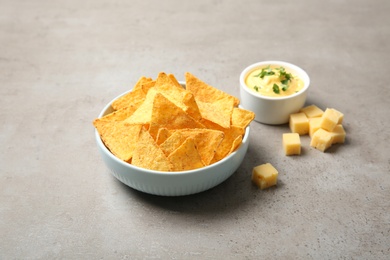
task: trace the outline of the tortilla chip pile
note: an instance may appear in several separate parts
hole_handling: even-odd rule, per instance
[[[155,80],[145,77],[141,77],[132,90],[119,98],[112,103],[113,112],[101,118],[95,119],[93,123],[107,148],[120,159],[139,167],[160,171],[179,171],[196,169],[212,164],[222,159],[237,149],[241,144],[245,129],[254,118],[254,112],[238,108],[239,102],[237,98],[206,84],[190,73],[186,73],[186,88],[182,87],[173,75],[161,72]]]

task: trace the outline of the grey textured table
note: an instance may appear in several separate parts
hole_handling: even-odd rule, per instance
[[[390,1],[385,1],[137,1],[21,1],[1,0],[0,5],[0,98],[2,106],[0,113],[0,259],[139,259],[342,259],[388,259],[390,252],[390,171],[389,129]],[[116,96],[132,87],[141,75],[155,78],[160,71],[174,74],[182,81],[187,70],[210,84],[234,95],[239,96],[238,78],[241,71],[249,64],[269,59],[289,61],[304,68],[310,76],[312,84],[307,102],[324,108],[333,107],[345,113],[346,144],[334,146],[325,153],[309,148],[309,138],[302,137],[303,155],[290,157],[283,156],[281,133],[288,131],[287,125],[269,126],[253,122],[248,153],[242,165],[228,180],[206,192],[184,197],[159,197],[141,193],[121,184],[105,168],[96,147],[92,122],[106,103]],[[262,191],[253,186],[250,180],[252,167],[269,161],[280,171],[278,187]]]

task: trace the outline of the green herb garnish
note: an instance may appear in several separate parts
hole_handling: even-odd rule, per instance
[[[279,73],[279,78],[281,79],[281,83],[285,85],[287,85],[290,80],[291,82],[291,80],[293,77],[291,73],[288,73],[286,72],[284,67],[280,67],[279,69],[278,67]]]
[[[259,87],[255,85],[254,88],[254,90],[258,92],[259,88]]]
[[[253,76],[255,77],[259,77],[263,79],[265,75],[266,76],[275,75],[275,72],[271,70],[273,69],[270,68],[270,66],[265,67],[267,68],[262,68],[261,72],[258,74]]]
[[[281,82],[283,85],[287,85],[289,80],[287,79],[283,79],[285,80],[281,80]]]
[[[279,94],[280,92],[279,86],[277,84],[273,84],[273,91],[275,94]]]

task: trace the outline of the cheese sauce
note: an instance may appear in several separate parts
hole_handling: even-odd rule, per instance
[[[298,76],[287,71],[282,67],[269,65],[271,66],[266,66],[253,70],[246,78],[245,83],[251,90],[264,96],[275,97],[281,97],[288,96],[300,91],[304,86],[304,82]]]

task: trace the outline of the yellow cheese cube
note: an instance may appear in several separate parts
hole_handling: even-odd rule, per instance
[[[269,187],[273,186],[277,184],[278,172],[270,163],[267,163],[254,167],[252,173],[252,181],[261,189],[265,189]]]
[[[283,146],[285,153],[285,155],[300,155],[301,151],[301,146],[300,137],[298,133],[284,133],[283,136]]]
[[[290,115],[289,124],[289,126],[291,130],[293,133],[297,133],[300,135],[304,135],[309,133],[309,121],[307,117],[304,112],[298,112],[300,113],[295,113]]]
[[[323,115],[324,111],[315,105],[310,105],[301,109],[300,112],[306,113],[305,114],[308,118],[321,117]]]
[[[339,121],[339,113],[335,111],[337,110],[327,108],[321,118],[321,122],[320,127],[330,132],[333,131],[333,130],[338,123]]]
[[[342,125],[340,124],[338,124],[331,133],[333,138],[332,144],[340,143],[344,143],[345,141],[346,133]]]
[[[309,136],[312,137],[315,132],[320,128],[321,120],[321,118],[320,117],[316,117],[314,118],[310,118],[309,121]]]
[[[333,108],[330,109],[332,110],[338,114],[339,118],[337,125],[338,124],[342,124],[344,116],[344,114],[337,110]]]
[[[323,152],[331,146],[333,141],[333,137],[332,133],[329,132],[321,128],[320,127],[313,135],[311,141],[310,146],[314,147],[319,150]]]

